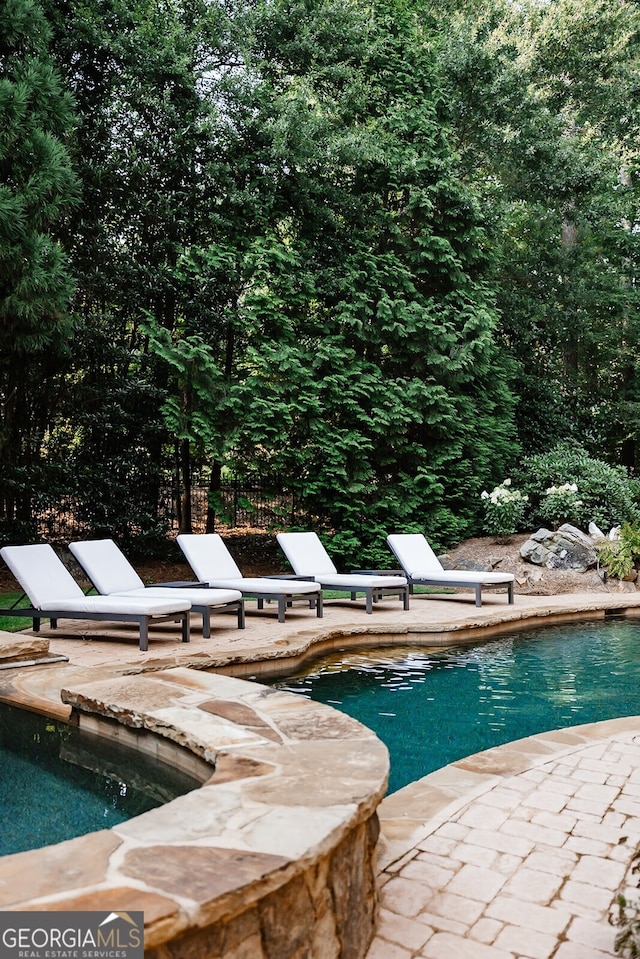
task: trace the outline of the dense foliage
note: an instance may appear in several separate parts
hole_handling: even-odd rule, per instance
[[[54,233],[55,227],[77,197],[77,185],[65,144],[73,122],[72,102],[57,73],[48,49],[50,30],[36,0],[4,0],[0,5],[0,320],[2,335],[0,362],[0,523],[30,536],[34,498],[42,500],[53,485],[53,463],[48,467],[41,454],[55,401],[50,379],[70,342],[73,327],[69,309],[72,284],[65,253]]]
[[[524,459],[521,469],[520,486],[529,496],[531,512],[528,518],[531,525],[568,521],[584,529],[593,521],[606,534],[614,526],[640,519],[640,493],[637,480],[630,478],[626,469],[620,465],[612,465],[601,459],[589,455],[585,448],[576,443],[568,442],[559,445],[544,453],[534,454]],[[556,491],[554,507],[562,499],[568,511],[564,516],[553,510],[549,515],[548,490],[557,490],[568,485],[575,486],[575,495],[569,490],[561,498]]]
[[[0,0],[0,259],[4,266],[0,305],[12,345],[1,358],[3,538],[20,539],[34,513],[63,498],[91,532],[161,543],[167,529],[162,497],[172,488],[182,528],[189,529],[193,475],[209,482],[212,523],[224,473],[268,472],[296,491],[303,525],[333,531],[337,560],[376,563],[387,531],[417,529],[442,547],[483,528],[482,492],[516,472],[525,453],[534,506],[546,468],[530,460],[573,438],[621,479],[627,521],[634,518],[636,490],[621,467],[637,466],[639,405],[637,349],[638,12],[630,0],[479,1],[475,3],[381,0],[372,6],[346,0],[258,0],[253,4],[142,0]],[[574,482],[569,463],[548,472],[548,486]],[[580,495],[586,514],[600,503],[593,491]]]

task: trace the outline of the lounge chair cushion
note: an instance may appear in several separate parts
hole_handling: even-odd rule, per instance
[[[231,588],[217,588],[149,586],[136,590],[109,595],[130,598],[149,596],[160,599],[170,599],[171,595],[177,596],[188,601],[193,606],[221,606],[241,600],[242,596],[241,591]]]
[[[274,579],[269,577],[244,577],[219,534],[180,534],[176,539],[196,576],[213,587],[224,587],[241,590],[246,594],[255,593],[279,595],[284,593],[292,595],[317,593],[321,590],[318,584],[311,582]]]
[[[130,598],[147,596],[170,601],[172,596],[177,599],[185,600],[194,606],[222,606],[242,599],[242,593],[229,587],[222,589],[210,589],[195,587],[146,586],[114,541],[109,539],[71,543],[69,547],[72,553],[85,570],[99,593],[111,596],[124,596]]]
[[[139,598],[114,598],[103,596],[85,596],[80,586],[71,575],[49,544],[36,544],[23,546],[1,548],[0,554],[29,599],[33,607],[45,611],[61,611],[66,609],[70,612],[104,613],[111,612],[145,615],[163,614],[188,610],[191,604],[177,596],[173,599],[169,596],[165,601],[156,598],[146,601]]]
[[[219,534],[210,533],[206,534],[178,534],[177,542],[194,572],[203,582],[209,582],[225,580],[239,580],[243,578],[240,570]]]
[[[165,598],[152,597],[147,600],[137,596],[113,596],[92,595],[77,599],[60,601],[49,600],[33,607],[46,612],[63,612],[98,613],[105,614],[110,613],[154,616],[186,611],[191,608],[191,603],[185,597]]]
[[[402,567],[406,574],[412,577],[429,574],[440,574],[444,571],[440,562],[423,534],[392,534],[387,537],[388,543],[399,560]]]
[[[514,575],[510,573],[502,573],[490,571],[473,571],[452,569],[454,570],[443,570],[437,573],[429,570],[425,571],[416,570],[409,575],[411,579],[427,582],[432,579],[434,583],[443,584],[449,583],[459,585],[468,584],[472,586],[478,583],[489,586],[509,583],[514,580]]]
[[[427,581],[431,580],[438,583],[454,582],[457,584],[468,583],[472,585],[479,583],[486,585],[504,584],[514,581],[514,574],[504,572],[455,570],[445,570],[423,534],[392,534],[387,537],[387,541],[407,576],[413,580]]]
[[[288,559],[295,573],[301,576],[319,577],[324,574],[337,574],[337,570],[326,550],[315,532],[296,532],[294,533],[282,533],[277,535],[278,542]]]
[[[320,592],[320,584],[309,581],[279,579],[264,577],[240,577],[242,578],[229,580],[216,578],[209,581],[209,586],[222,587],[241,590],[247,593],[253,592],[257,593],[279,595],[283,593],[290,594],[314,594]]]
[[[384,588],[389,589],[395,586],[400,587],[406,587],[407,581],[405,577],[391,575],[359,574],[342,574],[338,573],[324,574],[315,575],[315,580],[324,587],[340,589],[356,589]]]
[[[86,541],[69,544],[69,548],[74,556],[87,572],[93,584],[99,593],[106,595],[144,589],[144,583],[114,541],[110,539]]]
[[[68,599],[82,599],[84,595],[81,588],[60,560],[50,545],[46,544],[2,547],[0,554],[34,607],[41,608],[44,603],[63,602]]]

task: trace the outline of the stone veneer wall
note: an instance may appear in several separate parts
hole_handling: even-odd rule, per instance
[[[365,956],[374,934],[377,910],[375,845],[379,830],[376,815],[352,830],[330,855],[324,857],[313,867],[296,876],[246,909],[199,929],[192,929],[154,949],[145,950],[146,959],[182,959],[187,956],[196,959],[332,959],[360,959]]]
[[[373,936],[377,909],[375,849],[378,835],[377,807],[386,790],[388,751],[372,732],[344,714],[296,696],[230,677],[178,668],[93,682],[62,691],[81,727],[121,729],[141,747],[169,759],[188,749],[200,771],[204,760],[216,768],[204,786],[117,827],[39,850],[0,858],[0,910],[142,910],[145,915],[145,956],[158,959],[363,959]]]

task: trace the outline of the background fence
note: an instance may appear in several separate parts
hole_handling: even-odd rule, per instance
[[[244,479],[223,482],[213,496],[213,529],[243,528],[267,531],[274,528],[285,528],[294,524],[300,511],[300,500],[291,489],[283,486],[273,477],[265,479],[259,477],[248,481]],[[82,505],[78,499],[70,496],[59,499],[54,507],[49,506],[34,517],[40,538],[47,541],[63,543],[96,535],[91,523],[83,519],[84,513]],[[166,486],[161,492],[158,507],[158,518],[173,534],[179,531],[179,492]],[[191,497],[192,527],[194,532],[203,533],[207,527],[208,504],[210,493],[208,486],[193,486]]]
[[[213,495],[214,508],[213,513],[214,525],[227,528],[238,528],[247,527],[265,530],[275,527],[283,528],[294,524],[300,508],[299,500],[291,489],[282,488],[272,479],[265,481],[258,479],[250,482],[243,480],[234,480],[222,483],[220,487]],[[197,486],[192,489],[191,502],[193,532],[203,532],[206,527],[208,508],[209,490],[205,487]],[[177,528],[177,509],[174,502],[172,525]]]

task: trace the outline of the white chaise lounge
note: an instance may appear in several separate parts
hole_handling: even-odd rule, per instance
[[[317,617],[321,618],[323,614],[323,601],[321,585],[307,581],[297,581],[267,577],[244,577],[224,542],[219,534],[179,534],[177,541],[196,577],[211,586],[224,586],[239,590],[245,598],[257,599],[258,609],[262,609],[265,601],[278,601],[278,622],[285,622],[286,607],[297,598],[302,598],[308,601],[311,607],[315,607]]]
[[[403,602],[404,610],[409,609],[409,589],[407,579],[403,576],[381,574],[379,570],[372,573],[338,573],[334,564],[316,533],[312,532],[277,533],[277,540],[297,576],[305,576],[319,584],[324,588],[349,593],[352,600],[356,599],[357,593],[365,593],[366,613],[372,613],[373,603],[386,595],[397,595]]]
[[[111,597],[151,597],[170,600],[172,596],[190,602],[191,610],[202,615],[203,638],[210,638],[210,611],[237,611],[238,628],[244,628],[245,624],[243,596],[239,590],[229,588],[219,589],[200,588],[196,585],[156,585],[146,586],[133,567],[113,540],[105,539],[70,543],[69,549],[99,593]]]
[[[423,534],[392,534],[387,537],[387,543],[397,559],[411,586],[419,585],[461,588],[465,587],[474,589],[476,606],[482,606],[482,588],[492,589],[506,587],[509,604],[514,603],[514,575],[506,572],[455,570],[445,570]]]
[[[60,619],[100,620],[138,624],[139,629],[139,647],[142,652],[148,650],[148,630],[150,624],[171,621],[181,622],[182,642],[189,642],[189,613],[192,606],[188,600],[177,595],[170,595],[165,598],[153,597],[118,597],[86,595],[49,544],[20,545],[0,548],[0,555],[20,585],[31,605],[0,610],[1,615],[13,615],[32,618],[34,631],[39,631],[41,619],[48,619],[54,629]]]

